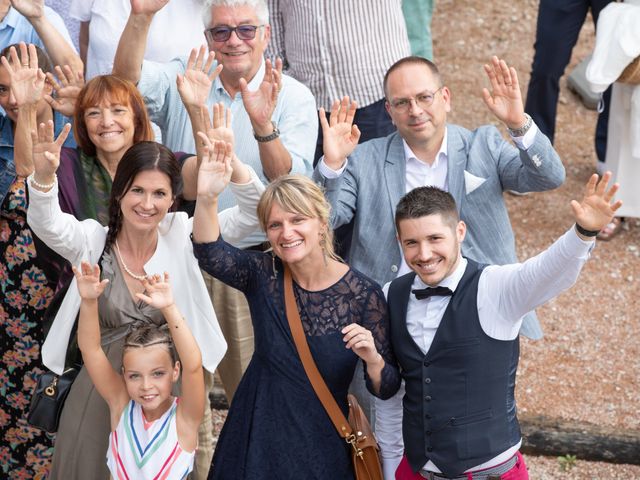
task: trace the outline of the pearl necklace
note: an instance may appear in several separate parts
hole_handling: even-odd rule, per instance
[[[132,272],[127,266],[120,251],[119,246],[117,240],[115,240],[115,244],[116,250],[122,265],[126,273],[136,280],[141,281],[141,282],[147,278],[147,275],[137,275]]]

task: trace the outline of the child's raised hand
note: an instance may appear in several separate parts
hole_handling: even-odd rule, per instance
[[[169,274],[165,271],[163,277],[157,274],[148,276],[147,278],[142,281],[146,294],[142,293],[136,293],[137,298],[145,302],[154,308],[161,309],[168,307],[174,304],[174,300],[172,290],[169,281]]]
[[[90,263],[82,260],[80,269],[74,266],[73,271],[77,282],[79,293],[82,299],[97,299],[103,292],[108,282],[108,278],[100,281],[100,269],[97,264],[92,267]]]

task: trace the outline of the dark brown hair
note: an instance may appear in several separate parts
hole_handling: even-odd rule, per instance
[[[459,222],[459,216],[455,201],[451,194],[436,187],[419,187],[412,190],[401,198],[396,208],[395,219],[396,230],[399,232],[399,224],[401,220],[412,219],[439,214],[446,223],[454,230]]]
[[[438,68],[434,63],[427,59],[419,56],[408,56],[397,61],[389,68],[385,74],[383,82],[383,86],[385,97],[389,100],[387,88],[389,76],[396,70],[403,66],[412,64],[423,65],[427,67],[438,82],[439,86],[443,86],[441,75]]]
[[[106,99],[113,103],[122,104],[132,109],[134,118],[134,132],[133,143],[144,141],[151,141],[155,138],[143,98],[135,85],[126,80],[113,75],[101,75],[93,78],[83,87],[78,96],[75,107],[73,127],[77,144],[84,153],[90,156],[96,156],[96,149],[89,137],[84,116],[86,109],[97,106]]]
[[[127,351],[139,348],[156,345],[164,345],[167,349],[173,364],[178,360],[177,354],[167,324],[161,326],[151,323],[141,321],[137,321],[132,324],[132,329],[126,336],[124,340],[123,357]]]
[[[180,167],[172,151],[163,145],[152,141],[144,141],[135,144],[126,151],[119,163],[113,180],[109,203],[109,228],[105,248],[106,249],[113,244],[122,225],[122,213],[120,203],[122,198],[130,188],[136,176],[141,172],[151,170],[157,170],[167,175],[170,179],[171,195],[175,198],[182,193],[183,184]]]

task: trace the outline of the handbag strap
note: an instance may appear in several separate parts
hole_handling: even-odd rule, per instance
[[[334,425],[340,436],[348,440],[353,436],[353,431],[322,377],[312,356],[303,329],[301,320],[295,299],[291,271],[285,263],[284,268],[284,291],[286,314],[294,342],[305,371],[316,394]]]

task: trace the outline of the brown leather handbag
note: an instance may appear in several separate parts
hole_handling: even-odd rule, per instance
[[[284,281],[284,291],[286,314],[296,347],[306,373],[314,390],[339,434],[352,448],[352,459],[356,480],[383,480],[378,445],[366,416],[353,395],[348,395],[349,411],[349,419],[345,417],[319,372],[311,354],[304,332],[295,300],[291,272],[285,264]]]

